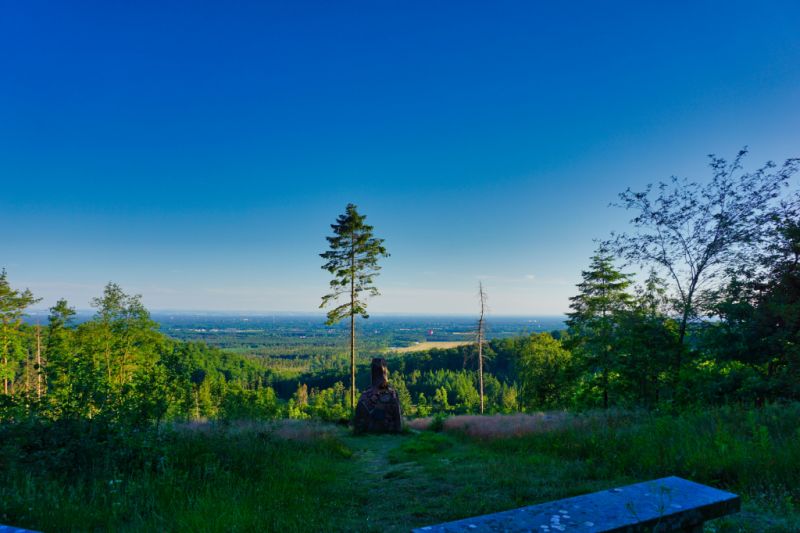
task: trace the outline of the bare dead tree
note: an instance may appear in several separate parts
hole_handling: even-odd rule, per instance
[[[483,357],[483,347],[485,340],[485,316],[487,308],[486,304],[487,296],[483,287],[482,282],[479,282],[479,291],[480,313],[478,322],[477,335],[478,360],[479,372],[479,381],[480,411],[483,415],[485,406],[484,400]]]
[[[26,348],[25,355],[23,380],[24,387],[24,391],[26,402],[30,399],[30,368],[32,360],[30,350]]]

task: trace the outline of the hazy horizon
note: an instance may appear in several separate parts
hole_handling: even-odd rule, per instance
[[[267,318],[272,317],[304,317],[325,318],[326,314],[324,311],[264,311],[197,309],[168,309],[148,308],[149,313],[154,316],[172,315],[181,316],[231,316]],[[466,313],[384,312],[370,312],[370,317],[364,320],[371,318],[393,317],[402,318],[475,318],[477,313]],[[539,314],[529,315],[499,314],[487,313],[487,319],[495,318],[510,319],[538,319],[542,318],[553,319],[566,318],[567,314]],[[28,315],[39,316],[49,313],[49,308],[34,306],[26,311]],[[97,313],[96,309],[89,307],[74,307],[77,314],[83,316]]]

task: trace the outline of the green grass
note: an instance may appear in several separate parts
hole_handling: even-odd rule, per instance
[[[47,531],[405,531],[413,527],[538,503],[673,474],[737,492],[743,496],[744,508],[739,515],[707,524],[707,531],[800,531],[800,404],[752,410],[721,408],[670,416],[644,413],[580,414],[578,423],[520,437],[472,437],[452,431],[376,436],[352,436],[343,428],[302,423],[212,425],[140,432],[115,430],[95,424],[28,424],[0,427],[0,522]]]
[[[639,413],[592,414],[565,425],[564,429],[515,438],[477,440],[491,454],[515,458],[543,456],[557,460],[564,468],[574,468],[578,479],[600,480],[608,486],[618,483],[639,481],[675,475],[735,492],[744,498],[744,512],[732,518],[720,520],[710,525],[709,530],[800,532],[800,404],[770,406],[759,410],[729,408],[707,409],[675,416]]]
[[[390,463],[398,463],[412,461],[425,457],[434,456],[439,453],[452,447],[452,439],[437,433],[426,433],[418,435],[416,438],[406,440],[389,452],[388,458]]]
[[[6,431],[2,456],[3,483],[0,490],[0,522],[49,531],[183,531],[326,530],[331,522],[331,518],[347,508],[349,497],[331,480],[346,477],[352,453],[339,439],[327,436],[312,442],[287,441],[274,437],[270,431],[254,428],[238,431],[220,427],[205,431],[182,430],[148,434],[138,439],[131,435],[101,440],[90,446],[74,434],[76,444],[53,442],[65,446],[51,450],[52,461],[44,461],[41,453],[28,443],[18,448],[9,442],[10,432]],[[58,432],[62,428],[27,428],[31,434]],[[129,439],[128,450],[119,449],[120,441]],[[16,461],[21,453],[27,453],[23,461]]]

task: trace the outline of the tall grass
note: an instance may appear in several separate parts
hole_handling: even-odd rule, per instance
[[[800,531],[800,403],[753,410],[732,407],[693,411],[677,415],[640,412],[546,413],[529,416],[455,417],[443,421],[443,433],[425,432],[402,435],[354,437],[341,427],[304,421],[246,422],[226,424],[192,423],[159,430],[122,428],[89,421],[33,422],[0,425],[0,522],[48,531],[392,531],[543,502],[666,475],[677,475],[737,492],[745,498],[745,512],[729,520],[730,531]]]
[[[318,434],[316,439],[298,438],[287,441],[269,428],[207,427],[196,429],[132,431],[84,423],[43,424],[39,423],[3,427],[0,436],[0,470],[4,479],[0,487],[0,522],[47,531],[201,531],[322,530],[331,525],[330,515],[346,501],[335,481],[347,467],[350,450],[334,435]]]
[[[487,416],[479,415],[460,415],[451,417],[439,418],[439,416],[413,419],[407,423],[410,428],[418,430],[434,429],[460,433],[480,439],[491,439],[515,437],[556,431],[571,427],[582,427],[586,422],[587,416],[577,416],[564,412],[541,412],[528,414],[492,415]]]
[[[595,476],[602,477],[626,476],[637,479],[676,475],[736,491],[752,498],[770,497],[779,499],[789,505],[800,502],[800,403],[776,405],[750,410],[732,407],[699,410],[675,415],[610,413],[606,416],[596,413],[577,418],[552,431],[540,432],[516,439],[508,439],[502,432],[494,439],[485,439],[484,445],[496,451],[518,454],[536,452],[582,461],[592,466]]]

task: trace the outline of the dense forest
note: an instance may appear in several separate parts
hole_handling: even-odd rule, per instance
[[[275,394],[267,385],[272,374],[256,360],[216,349],[203,343],[176,341],[163,335],[138,297],[126,295],[118,285],[109,282],[101,296],[91,302],[98,309],[95,317],[78,325],[71,324],[75,311],[62,299],[53,307],[46,326],[23,324],[20,319],[25,307],[37,301],[30,292],[11,289],[4,271],[0,276],[0,300],[2,304],[2,328],[0,332],[0,344],[2,352],[3,419],[13,419],[33,415],[54,419],[70,418],[91,419],[101,418],[125,424],[147,424],[168,419],[214,416],[240,417],[249,415],[247,408],[275,415],[277,411]]]

